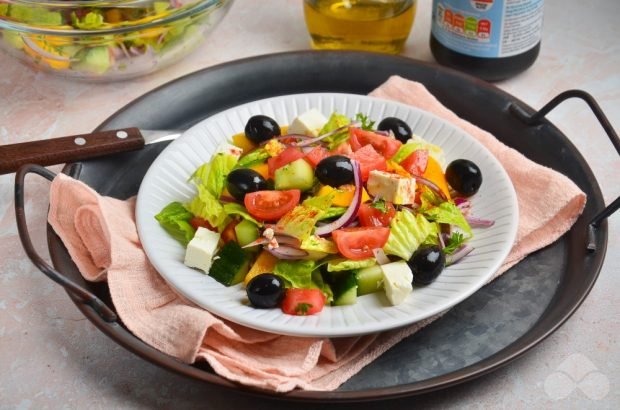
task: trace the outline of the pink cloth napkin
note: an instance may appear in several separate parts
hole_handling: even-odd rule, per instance
[[[228,379],[251,386],[283,392],[297,388],[332,391],[396,343],[437,319],[439,315],[400,329],[358,337],[331,339],[282,336],[249,329],[221,319],[200,308],[173,292],[150,264],[142,249],[136,229],[134,216],[135,198],[124,201],[101,196],[82,183],[60,174],[52,183],[50,198],[49,222],[61,238],[84,277],[91,281],[107,281],[116,311],[129,330],[148,344],[187,363],[205,359],[218,374]],[[520,218],[517,240],[508,258],[496,276],[502,273],[530,253],[551,243],[569,229],[585,206],[585,195],[567,178],[552,170],[534,163],[516,151],[505,146],[488,133],[461,119],[443,106],[420,84],[394,76],[370,95],[403,102],[433,113],[461,128],[482,142],[500,161],[509,173],[518,194]]]

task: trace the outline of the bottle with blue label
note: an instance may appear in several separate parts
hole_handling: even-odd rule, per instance
[[[543,17],[543,0],[433,0],[432,23],[430,42],[431,50],[435,58],[439,63],[468,73],[489,81],[497,81],[505,79],[522,72],[533,64],[539,53],[541,41]]]

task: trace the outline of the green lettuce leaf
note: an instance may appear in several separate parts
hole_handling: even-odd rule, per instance
[[[74,27],[81,29],[89,30],[101,28],[101,27],[106,25],[103,15],[95,11],[87,13],[82,19],[79,19],[75,13],[71,14],[72,23]]]
[[[292,210],[283,216],[276,224],[276,231],[297,238],[302,241],[308,238],[312,233],[317,222],[325,213],[330,208],[333,198],[333,194],[323,196],[311,197],[305,200],[302,204],[297,206]]]
[[[473,234],[469,224],[458,207],[452,202],[443,202],[439,205],[424,211],[424,215],[430,220],[435,222],[448,224],[457,226],[471,237]]]
[[[221,232],[229,221],[229,219],[222,205],[204,185],[197,186],[198,191],[198,195],[186,206],[188,211],[192,213],[196,216],[200,217],[208,221],[210,225],[217,228]]]
[[[242,156],[237,163],[235,168],[249,167],[260,163],[264,163],[270,156],[268,152],[263,148],[258,148]]]
[[[346,212],[347,208],[345,207],[329,207],[325,212],[319,219],[319,221],[322,220],[329,219],[341,216],[342,215]]]
[[[316,287],[321,290],[324,295],[326,299],[326,303],[331,303],[333,300],[333,292],[329,284],[325,282],[319,270],[314,270],[312,273],[312,280]]]
[[[218,153],[213,157],[209,163],[206,163],[201,166],[190,176],[189,181],[194,183],[197,186],[202,186],[205,188],[216,198],[220,197],[226,185],[226,177],[233,169],[237,163],[237,158],[232,155],[222,153]]]
[[[317,288],[316,284],[312,281],[312,273],[316,267],[314,261],[308,260],[279,260],[275,265],[273,273],[279,276],[284,280],[288,287],[299,288]]]
[[[383,248],[386,254],[395,255],[405,260],[409,260],[415,250],[431,236],[434,241],[439,232],[439,228],[438,224],[429,221],[421,214],[414,215],[411,211],[404,209],[396,213],[390,224],[390,234],[386,243]]]
[[[32,25],[45,26],[59,26],[63,24],[62,14],[58,11],[53,11],[40,7],[34,7],[15,4],[11,4],[8,10],[8,15],[13,19],[19,22],[27,23]]]
[[[311,251],[315,251],[322,252],[330,254],[334,254],[338,253],[338,249],[335,243],[328,239],[320,237],[316,235],[312,235],[307,238],[300,243],[300,249]]]
[[[377,264],[375,257],[360,260],[338,259],[334,259],[327,262],[327,271],[332,272],[347,271],[357,269],[366,268]]]
[[[322,135],[332,131],[345,125],[350,124],[350,120],[347,116],[333,112],[327,122],[320,131],[318,135]],[[329,151],[335,148],[339,145],[347,140],[349,135],[346,129],[341,132],[323,139],[323,142],[327,143]]]
[[[227,203],[223,205],[224,212],[228,215],[238,215],[242,217],[242,218],[251,222],[258,226],[262,226],[263,224],[255,219],[250,215],[245,207],[239,204],[235,203]]]
[[[170,3],[167,1],[156,1],[153,3],[153,7],[156,14],[159,14],[164,12],[165,11],[170,7]]]
[[[302,204],[302,205],[316,208],[322,211],[327,212],[330,208],[332,203],[335,196],[335,194],[332,190],[329,194],[320,196],[315,196],[307,198]]]
[[[174,238],[186,246],[193,237],[195,233],[195,229],[190,225],[189,221],[194,215],[190,212],[179,202],[172,202],[163,209],[155,218],[166,231]]]
[[[439,205],[444,201],[436,192],[425,186],[424,186],[421,193],[420,198],[421,203],[418,211],[423,213],[427,210]]]

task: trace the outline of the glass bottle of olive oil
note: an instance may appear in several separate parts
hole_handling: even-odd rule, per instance
[[[307,27],[312,39],[312,47],[318,49],[343,49],[372,51],[396,54],[400,52],[411,31],[416,9],[416,0],[304,0],[304,13]]]

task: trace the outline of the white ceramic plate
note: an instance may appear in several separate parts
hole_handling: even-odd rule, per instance
[[[281,96],[249,103],[229,109],[204,120],[190,129],[163,151],[150,167],[139,189],[136,212],[138,231],[147,256],[164,279],[179,293],[198,305],[219,316],[249,327],[275,333],[300,336],[342,337],[382,331],[403,326],[430,317],[459,303],[484,285],[498,269],[507,256],[515,238],[518,224],[518,209],[515,191],[504,169],[490,152],[469,135],[431,114],[403,104],[359,95],[326,93]],[[390,306],[382,292],[360,297],[355,305],[339,307],[326,307],[320,314],[308,316],[294,316],[283,314],[280,309],[256,309],[249,306],[245,292],[241,285],[225,287],[208,276],[183,264],[184,248],[161,228],[153,216],[172,201],[189,202],[196,192],[187,180],[196,168],[209,160],[219,143],[242,131],[248,118],[257,114],[269,115],[280,124],[287,124],[299,114],[311,108],[317,108],[327,116],[334,110],[352,117],[360,111],[376,121],[388,116],[397,117],[407,122],[415,134],[443,148],[448,162],[460,158],[471,159],[481,168],[484,183],[472,200],[473,214],[496,221],[491,228],[474,229],[475,236],[469,243],[476,249],[458,264],[446,268],[434,283],[422,288],[415,288],[412,294],[399,306]]]

